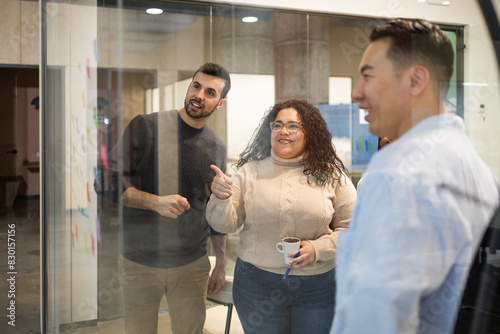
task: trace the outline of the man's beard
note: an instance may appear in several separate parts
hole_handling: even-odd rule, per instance
[[[206,111],[204,108],[205,106],[193,99],[188,101],[186,98],[184,108],[188,116],[189,116],[196,119],[205,118],[209,117],[216,109],[216,107],[214,107],[214,109],[210,111]],[[195,102],[202,106],[201,110],[198,111],[196,110],[191,109],[191,102]]]

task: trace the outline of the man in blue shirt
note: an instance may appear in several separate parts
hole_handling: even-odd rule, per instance
[[[367,111],[366,119],[371,133],[377,136],[391,138],[394,142],[375,154],[368,165],[353,213],[349,230],[340,234],[337,255],[337,290],[336,309],[331,333],[453,333],[455,320],[469,269],[477,247],[499,200],[496,180],[489,169],[479,157],[465,134],[463,119],[446,112],[444,102],[453,70],[454,53],[451,42],[438,27],[426,21],[417,19],[397,19],[375,28],[370,37],[371,42],[364,54],[359,67],[361,76],[352,93],[352,98],[360,102],[359,107]]]

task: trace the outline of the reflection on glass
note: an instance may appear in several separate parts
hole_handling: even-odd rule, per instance
[[[48,317],[51,327],[71,328],[75,324],[123,317],[122,281],[118,270],[119,225],[122,219],[122,207],[95,194],[93,187],[94,181],[108,187],[108,179],[99,177],[111,164],[111,151],[134,116],[182,108],[191,78],[200,64],[211,61],[221,64],[231,72],[232,86],[226,104],[212,116],[207,124],[228,146],[228,175],[232,172],[231,166],[245,147],[264,112],[277,102],[293,98],[306,99],[320,109],[333,135],[338,154],[354,176],[359,175],[375,149],[376,142],[370,137],[360,119],[356,104],[351,104],[350,91],[358,76],[358,65],[363,51],[368,44],[368,32],[377,20],[226,5],[214,5],[161,1],[153,3],[164,12],[158,15],[148,15],[140,3],[123,2],[121,6],[102,6],[99,2],[83,5],[52,1],[47,3],[47,65],[44,69],[49,93],[46,97],[48,110],[46,122],[46,159],[48,164],[44,180],[49,197],[45,203],[47,229]],[[466,103],[464,114],[470,135],[479,146],[478,150],[490,164],[495,165],[496,145],[485,136],[496,131],[496,126],[486,125],[482,116],[491,117],[490,102],[484,104],[484,113],[468,112]],[[226,273],[231,276],[236,258],[238,233],[228,235]],[[475,108],[476,96],[484,96],[486,89],[492,102],[498,99],[489,86],[469,86],[466,101]],[[449,107],[460,109],[461,96],[458,84],[455,92],[450,88]],[[257,17],[257,22],[243,22],[243,17]],[[160,303],[161,312],[166,313],[167,305],[163,299]],[[464,74],[456,73],[456,81],[460,83]],[[479,27],[470,31],[472,35],[479,34]],[[451,38],[458,33],[452,29],[448,33]],[[470,82],[485,83],[480,77]],[[460,37],[453,40],[460,45]],[[214,254],[209,243],[209,254]]]

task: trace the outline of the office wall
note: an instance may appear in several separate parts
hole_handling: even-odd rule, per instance
[[[488,31],[484,25],[477,25],[473,26],[468,26],[465,31],[467,47],[465,55],[465,73],[464,102],[466,129],[468,135],[481,157],[494,172],[499,179],[500,177],[500,155],[499,136],[500,116],[499,83],[498,70],[496,70],[496,59],[491,45],[491,41]]]
[[[442,23],[465,24],[476,25],[482,22],[482,16],[479,11],[476,2],[472,0],[467,1],[463,0],[451,0],[452,4],[448,6],[430,5],[426,3],[418,3],[417,1],[395,0],[344,1],[340,0],[325,1],[323,0],[310,0],[306,1],[300,0],[214,0],[211,2],[239,5],[243,5],[256,6],[266,8],[278,8],[311,12],[339,14],[352,16],[373,17],[418,17],[425,18],[432,21]],[[500,3],[498,0],[494,0],[495,3]]]
[[[240,153],[245,149],[247,144],[251,138],[254,131],[258,126],[265,112],[273,105],[275,100],[274,89],[275,79],[273,75],[237,74],[231,74],[232,88],[228,96],[227,109],[227,121],[229,125],[227,129],[228,157],[228,164],[230,165],[236,162]],[[250,90],[253,96],[258,96],[258,99],[248,98]],[[235,171],[228,169],[228,175]]]
[[[360,16],[367,18],[420,17],[439,23],[456,24],[465,26],[465,32],[464,41],[466,46],[465,53],[464,76],[466,84],[464,88],[464,115],[467,132],[480,155],[490,167],[497,177],[500,178],[500,148],[497,141],[500,113],[500,103],[498,97],[498,72],[495,60],[490,38],[485,26],[482,14],[476,1],[461,1],[453,0],[450,6],[433,5],[414,1],[390,0],[382,0],[364,1],[362,7],[359,2],[310,0],[306,2],[299,0],[282,1],[278,0],[214,0],[215,3],[221,3],[239,5],[246,5],[313,12],[321,12]],[[351,70],[351,65],[345,63],[358,63],[362,53],[362,47],[340,49],[340,42],[349,39],[351,46],[362,45],[369,32],[370,19],[365,28],[355,30],[344,27],[334,27],[331,31],[332,53],[330,60],[331,76],[350,76]],[[500,0],[493,0],[496,9],[500,8]],[[343,54],[341,61],[336,61],[340,56],[339,51]]]
[[[39,63],[39,16],[38,11],[39,9],[38,2],[24,1],[0,0],[0,29],[0,45],[3,45],[0,49],[0,63],[7,64],[16,64],[35,65]]]

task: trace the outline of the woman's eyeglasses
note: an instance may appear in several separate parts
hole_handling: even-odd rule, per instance
[[[276,122],[270,122],[270,129],[274,132],[279,132],[283,130],[283,127],[287,129],[289,133],[293,134],[298,132],[302,129],[302,125],[300,123],[296,122],[292,122],[284,123],[278,121]]]

